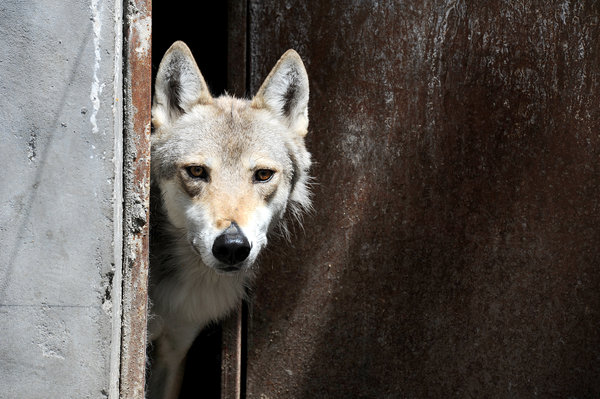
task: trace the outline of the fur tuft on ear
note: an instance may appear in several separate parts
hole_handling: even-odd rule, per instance
[[[308,77],[303,63],[300,57],[296,51],[290,49],[281,57],[261,86],[258,92],[252,101],[252,106],[256,108],[265,108],[270,110],[276,114],[288,127],[302,136],[306,135],[308,124],[308,110],[309,88]]]
[[[152,117],[155,128],[173,121],[183,114],[189,112],[194,105],[211,103],[212,98],[203,77],[191,52],[185,43],[177,40],[167,51],[163,57],[158,70],[155,85],[155,91],[152,109]]]

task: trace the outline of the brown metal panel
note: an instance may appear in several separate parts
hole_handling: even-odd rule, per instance
[[[247,0],[228,0],[228,40],[227,63],[227,90],[230,94],[238,97],[242,97],[246,96],[246,88],[247,69],[246,62],[247,55],[246,51],[247,37]]]
[[[309,216],[290,244],[273,240],[256,284],[248,334],[247,398],[546,397],[596,397],[600,395],[600,153],[600,4],[592,1],[542,2],[387,1],[249,1],[251,91],[255,91],[279,56],[289,47],[299,50],[311,78],[309,146],[315,158],[314,215]]]
[[[221,379],[221,399],[240,399],[242,396],[242,354],[243,348],[242,341],[243,335],[242,328],[243,328],[241,303],[236,312],[226,319],[222,324],[222,336]]]
[[[148,220],[150,169],[151,77],[151,0],[133,0],[125,3],[125,32],[124,99],[125,103],[124,132],[124,215],[123,290],[122,341],[120,391],[120,398],[144,398],[145,377],[148,258]]]

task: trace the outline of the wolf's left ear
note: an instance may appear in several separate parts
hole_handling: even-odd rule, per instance
[[[188,112],[197,104],[207,104],[211,102],[212,98],[204,79],[190,50],[184,42],[177,40],[167,51],[161,61],[157,74],[155,85],[155,92],[152,110],[153,122],[155,127],[171,122],[183,114]]]
[[[264,82],[256,95],[252,100],[252,106],[256,108],[266,108],[277,114],[288,127],[302,136],[306,135],[308,124],[308,109],[309,88],[308,77],[303,63],[300,57],[296,51],[290,49],[281,57]]]

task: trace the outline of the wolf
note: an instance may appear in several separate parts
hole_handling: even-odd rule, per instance
[[[151,232],[149,293],[151,306],[148,331],[153,353],[149,368],[148,398],[177,399],[184,370],[185,357],[195,338],[203,327],[226,316],[242,299],[256,272],[256,259],[265,246],[270,232],[285,228],[285,214],[299,215],[310,208],[309,173],[311,157],[305,145],[308,123],[309,82],[303,62],[295,50],[288,50],[278,61],[252,100],[224,95],[216,98],[212,96],[189,48],[182,41],[173,44],[164,55],[157,73],[152,109],[151,162]]]

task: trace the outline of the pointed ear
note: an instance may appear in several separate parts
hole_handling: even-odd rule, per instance
[[[306,135],[308,124],[308,109],[309,88],[308,77],[303,63],[300,57],[295,51],[290,49],[281,57],[264,82],[255,96],[252,101],[252,106],[256,108],[266,108],[273,112],[291,129],[295,131],[302,136]]]
[[[155,92],[152,110],[153,121],[155,128],[173,121],[183,114],[189,112],[194,105],[211,103],[212,99],[204,79],[191,52],[185,43],[177,41],[165,53],[159,67],[155,83]]]

